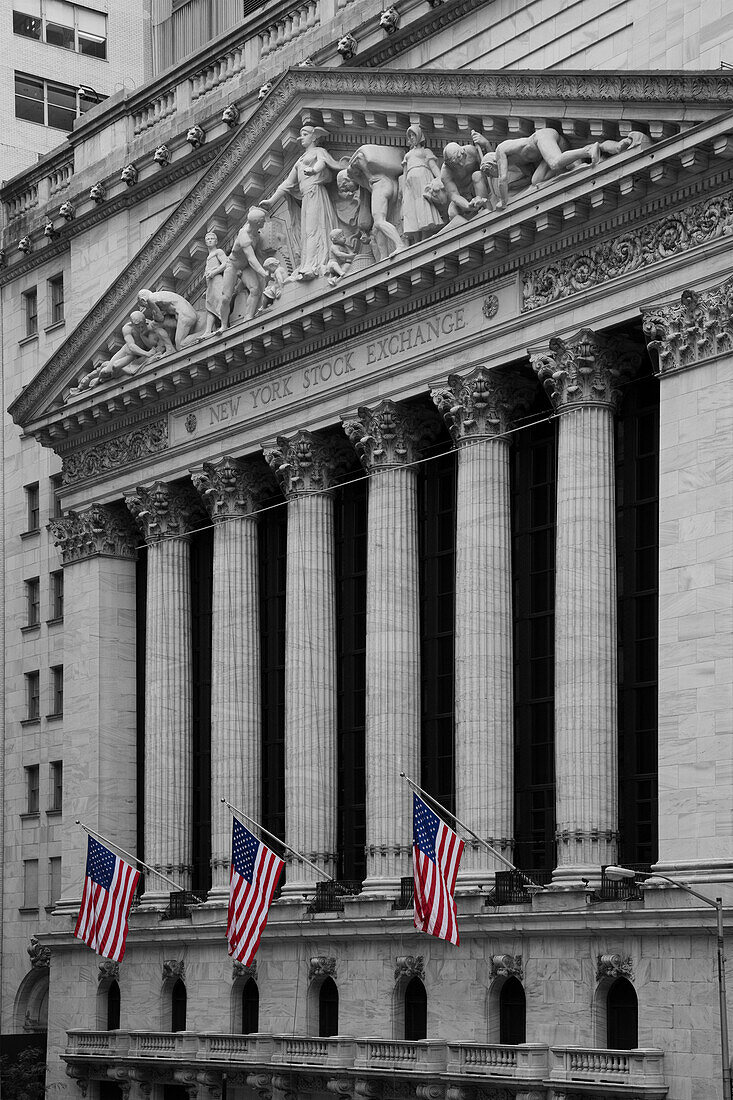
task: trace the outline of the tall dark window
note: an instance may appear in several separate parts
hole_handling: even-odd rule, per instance
[[[420,978],[415,976],[409,981],[404,994],[404,1038],[408,1041],[416,1041],[427,1038],[427,997],[424,985]]]
[[[500,1044],[517,1044],[526,1042],[526,1000],[524,990],[518,979],[512,976],[505,981],[500,991],[499,998],[500,1032]]]
[[[64,586],[63,571],[59,570],[50,574],[51,605],[50,610],[50,615],[52,621],[63,619],[64,609]]]
[[[37,288],[33,287],[25,291],[22,296],[23,300],[25,327],[25,336],[31,336],[37,334],[38,330],[38,309]]]
[[[637,996],[633,986],[627,979],[620,977],[615,980],[608,990],[606,1003],[607,1017],[607,1048],[619,1050],[634,1049],[638,1046],[638,1005]]]
[[[213,531],[209,528],[194,535],[191,541],[192,651],[193,699],[193,867],[192,884],[194,891],[207,892],[211,883],[210,869],[211,847],[210,831],[211,821],[211,763],[210,759],[211,737],[211,632],[213,561]]]
[[[40,520],[40,508],[39,483],[37,482],[25,486],[27,532],[39,530]]]
[[[40,578],[36,577],[25,581],[26,605],[26,626],[35,626],[39,624],[40,620]]]
[[[366,874],[365,846],[366,842],[365,757],[365,693],[367,500],[368,483],[361,479],[341,488],[335,498],[337,641],[338,664],[337,671],[338,711],[338,832],[337,847],[339,855],[337,875],[339,879],[363,880]]]
[[[53,325],[58,324],[64,320],[64,282],[63,273],[61,273],[48,280],[49,300],[49,325]]]
[[[328,1037],[338,1034],[338,1017],[339,1001],[338,990],[332,978],[326,976],[319,991],[319,1037]]]
[[[106,1030],[110,1031],[119,1029],[120,1025],[121,1011],[121,1001],[119,985],[115,979],[110,984],[107,993],[107,1013]]]
[[[554,423],[542,422],[515,434],[512,464],[513,574],[514,601],[515,731],[515,862],[524,869],[551,870],[555,865],[554,690],[554,580],[556,441]]]
[[[440,802],[450,810],[454,809],[454,641],[456,506],[456,452],[449,452],[421,465],[419,479],[419,530],[421,618],[421,698],[422,720],[421,758],[422,785]]]
[[[187,994],[186,987],[182,979],[178,978],[173,987],[171,993],[171,1032],[186,1031],[187,999]]]
[[[657,759],[658,603],[658,460],[659,388],[657,380],[649,376],[627,387],[616,427],[617,556],[618,604],[619,827],[620,831],[619,857],[622,863],[651,864],[657,860]]]
[[[285,818],[284,803],[284,674],[285,652],[285,605],[287,522],[286,505],[263,511],[259,527],[260,607],[261,621],[262,729],[262,824],[277,836],[284,837]],[[277,503],[280,498],[266,503]]]
[[[257,1033],[259,1029],[259,991],[255,979],[249,978],[244,985],[242,992],[242,1034],[249,1034]]]

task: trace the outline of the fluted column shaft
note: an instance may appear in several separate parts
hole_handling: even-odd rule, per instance
[[[581,885],[583,879],[598,880],[601,865],[615,862],[617,855],[618,805],[617,790],[617,636],[614,443],[613,412],[619,396],[618,382],[635,365],[635,357],[624,344],[585,330],[568,343],[552,340],[549,355],[534,358],[534,365],[559,413],[555,610],[555,747],[557,866],[553,880],[559,885]]]

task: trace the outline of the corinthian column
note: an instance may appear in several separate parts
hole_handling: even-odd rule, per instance
[[[613,412],[620,396],[619,385],[639,363],[638,351],[627,343],[584,329],[567,342],[555,337],[547,349],[531,354],[533,366],[560,417],[558,446],[555,629],[555,749],[557,865],[553,880],[560,886],[581,886],[583,878],[598,883],[601,865],[615,862],[617,855],[617,623]]]
[[[145,859],[151,866],[177,881],[184,889],[190,889],[192,870],[192,667],[190,565],[190,532],[198,519],[199,503],[192,489],[158,482],[140,487],[125,499],[128,507],[142,527],[148,547],[145,674],[145,780],[144,809]],[[147,905],[167,902],[169,889],[162,880],[148,875],[144,897]]]
[[[365,728],[367,877],[364,890],[375,895],[393,896],[401,877],[411,874],[411,805],[407,786],[398,774],[402,771],[415,778],[420,774],[420,672],[419,569],[417,538],[416,472],[413,464],[418,456],[417,442],[425,433],[427,418],[420,412],[401,408],[387,400],[371,408],[361,407],[356,418],[344,420],[344,428],[370,476],[367,554],[366,699],[366,724]]]
[[[261,730],[259,602],[257,517],[253,515],[270,479],[262,461],[244,463],[226,456],[215,463],[204,463],[201,470],[192,472],[193,481],[214,523],[212,610],[211,765],[211,850],[212,884],[210,899],[228,897],[231,837],[231,814],[220,802],[222,796],[243,808],[254,819],[261,820]]]
[[[305,430],[290,437],[279,437],[273,445],[264,446],[265,457],[278,478],[288,502],[285,663],[285,809],[287,842],[331,876],[336,866],[337,733],[336,716],[336,637],[333,497],[328,490],[343,462],[343,450]],[[297,860],[289,864],[286,892],[298,893],[320,879],[313,869]]]
[[[444,417],[458,451],[455,636],[455,722],[456,814],[510,861],[513,854],[513,643],[509,440],[507,434],[514,411],[528,403],[530,388],[523,379],[512,379],[480,366],[464,377],[450,375],[447,388],[433,391],[432,398]],[[476,842],[467,842],[458,881],[467,886],[487,883],[504,865]]]

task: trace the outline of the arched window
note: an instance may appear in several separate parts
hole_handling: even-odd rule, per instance
[[[427,997],[424,985],[419,977],[413,976],[406,987],[404,995],[404,1039],[411,1041],[425,1039],[427,1035]]]
[[[500,1036],[499,1041],[503,1044],[517,1044],[526,1042],[526,999],[522,985],[516,977],[511,976],[504,982],[499,995]]]
[[[249,978],[244,985],[242,989],[242,1034],[249,1034],[258,1032],[259,1028],[259,993],[257,984],[254,979]]]
[[[326,1037],[338,1034],[338,1021],[339,1001],[338,990],[332,978],[327,976],[320,987],[318,1004],[319,1012],[319,1037]]]
[[[635,1049],[638,1045],[638,1001],[633,985],[626,978],[618,977],[608,989],[606,1005],[607,1048],[620,1050]]]
[[[117,981],[113,980],[110,984],[107,991],[107,1008],[106,1031],[116,1030],[120,1028],[121,1001],[119,985]]]
[[[185,985],[182,979],[178,978],[173,987],[171,993],[171,1031],[186,1031],[187,992]]]

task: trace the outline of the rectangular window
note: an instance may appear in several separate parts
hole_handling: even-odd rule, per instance
[[[53,519],[61,518],[63,515],[63,510],[61,506],[61,501],[59,495],[62,483],[62,474],[59,473],[51,476],[49,480],[51,493],[51,499],[50,518]]]
[[[52,761],[50,764],[50,801],[49,810],[54,811],[61,811],[63,802],[63,761]]]
[[[102,13],[77,6],[76,11],[77,43],[77,50],[81,53],[101,59],[106,59],[107,28],[106,23],[106,16]]]
[[[26,812],[30,814],[37,814],[39,811],[39,765],[33,765],[25,768],[26,786]]]
[[[52,685],[51,683],[52,697],[51,701],[52,707],[51,714],[57,716],[63,714],[63,691],[64,687],[63,674],[63,666],[60,665],[51,667],[51,673]]]
[[[15,116],[20,119],[45,125],[45,103],[44,84],[43,80],[32,76],[15,73]]]
[[[62,0],[45,0],[44,8],[45,20],[45,40],[49,44],[73,51],[75,48],[74,9],[73,5]]]
[[[13,33],[39,41],[44,38],[47,43],[67,50],[106,60],[107,18],[104,13],[60,0],[17,0],[18,10],[13,10]]]
[[[64,613],[64,580],[63,569],[50,573],[51,585],[51,620],[59,620],[63,619]]]
[[[48,280],[49,300],[49,324],[52,325],[58,324],[64,320],[64,286],[63,273],[62,273]]]
[[[38,319],[37,288],[33,287],[22,293],[23,305],[25,336],[27,337],[37,334],[38,330]]]
[[[107,97],[94,92],[92,96],[84,94],[80,87],[66,85],[27,74],[15,72],[15,114],[18,118],[70,132],[76,118]]]
[[[28,909],[38,909],[38,859],[34,860],[27,860],[23,861],[24,875],[23,904],[23,908]]]
[[[41,40],[42,25],[40,0],[18,0],[20,10],[13,10],[13,33],[36,40]]]
[[[29,579],[25,582],[26,596],[26,626],[35,626],[39,624],[40,620],[40,579],[37,577]]]
[[[54,906],[59,901],[61,893],[61,857],[51,857],[49,860],[48,883],[49,893],[48,897],[49,901],[49,906]]]
[[[26,716],[28,720],[34,720],[40,718],[40,674],[37,670],[25,674],[26,686]]]
[[[25,486],[26,502],[26,515],[27,531],[35,531],[39,530],[40,524],[39,490],[39,483],[35,482]]]

